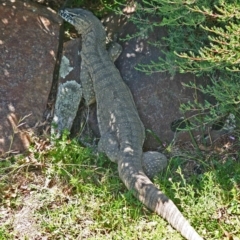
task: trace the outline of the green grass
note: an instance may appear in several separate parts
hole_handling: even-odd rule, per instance
[[[15,239],[19,234],[14,227],[14,219],[17,213],[30,201],[38,202],[37,207],[32,209],[33,218],[42,236],[46,236],[50,239],[156,239],[184,239],[161,218],[148,210],[138,201],[134,198],[119,179],[116,165],[112,163],[103,155],[97,156],[92,153],[91,149],[82,147],[74,140],[68,140],[65,134],[62,140],[57,140],[54,148],[46,143],[41,151],[33,145],[28,154],[0,161],[0,173],[1,177],[0,196],[0,213],[0,239]],[[188,153],[189,160],[179,157],[172,158],[166,171],[156,178],[155,182],[178,206],[186,217],[201,235],[206,239],[240,239],[240,162],[230,157],[223,160],[217,155],[203,159],[204,154],[200,156]],[[202,168],[200,173],[191,172],[187,167],[192,160]]]

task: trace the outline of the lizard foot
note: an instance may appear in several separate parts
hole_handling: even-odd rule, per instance
[[[142,165],[144,173],[151,179],[152,179],[158,174],[167,166],[168,162],[167,158],[164,154],[154,151],[143,152],[142,163]]]

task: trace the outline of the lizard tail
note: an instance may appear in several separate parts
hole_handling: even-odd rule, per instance
[[[119,175],[121,179],[124,183],[128,189],[132,191],[135,197],[139,199],[145,206],[165,219],[169,223],[178,231],[180,232],[182,236],[189,240],[203,240],[203,238],[198,234],[181,213],[174,203],[163,193],[157,188],[143,172],[140,167],[136,165],[134,161],[128,157],[118,162],[118,167]],[[141,170],[135,170],[139,168]]]

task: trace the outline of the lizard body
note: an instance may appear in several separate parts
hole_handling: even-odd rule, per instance
[[[117,163],[119,175],[121,179],[129,190],[144,204],[150,209],[164,218],[188,240],[203,240],[184,217],[172,201],[154,185],[144,172],[155,168],[155,162],[144,159],[144,156],[150,159],[153,153],[143,154],[142,148],[145,137],[145,129],[140,119],[131,93],[129,89],[123,81],[121,76],[110,58],[106,49],[105,40],[106,36],[105,31],[100,21],[90,12],[83,9],[65,9],[60,11],[60,16],[73,25],[82,36],[82,48],[81,55],[83,64],[87,69],[90,76],[97,104],[97,116],[101,137],[98,145],[99,151],[103,152],[108,156],[110,160]],[[145,160],[145,171],[143,168]]]

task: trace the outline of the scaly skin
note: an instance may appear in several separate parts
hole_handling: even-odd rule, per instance
[[[150,209],[160,215],[165,219],[188,240],[203,240],[183,216],[173,202],[169,199],[158,189],[154,185],[144,173],[142,167],[141,160],[143,155],[142,148],[145,136],[145,129],[139,117],[131,92],[122,79],[119,72],[110,59],[105,47],[105,32],[101,23],[92,13],[82,9],[66,9],[60,11],[60,16],[73,25],[82,36],[82,52],[81,54],[83,63],[87,68],[92,80],[97,104],[97,113],[98,121],[101,137],[99,144],[99,149],[105,152],[110,159],[118,164],[119,176],[129,190],[131,190],[136,197]]]

